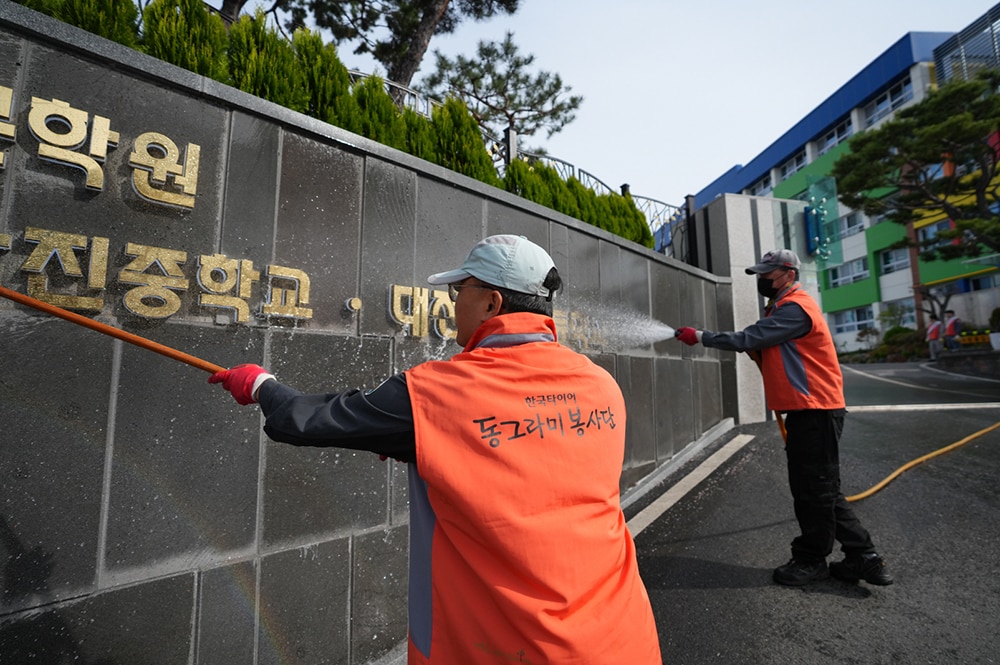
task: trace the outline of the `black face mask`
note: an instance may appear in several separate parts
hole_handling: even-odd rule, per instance
[[[768,278],[758,277],[757,282],[757,289],[758,293],[766,298],[772,298],[777,295],[778,291],[774,286],[774,280]]]

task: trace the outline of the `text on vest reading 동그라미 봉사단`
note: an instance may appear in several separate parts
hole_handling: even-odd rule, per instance
[[[605,426],[614,429],[616,425],[612,408],[609,406],[603,409],[596,408],[586,412],[579,408],[570,408],[550,414],[535,413],[532,417],[513,419],[502,419],[496,416],[489,416],[472,420],[479,428],[480,439],[486,441],[491,448],[497,448],[504,442],[514,441],[528,437],[544,439],[547,434],[561,436],[566,436],[567,430],[574,431],[578,437],[584,436],[589,429],[599,429]]]

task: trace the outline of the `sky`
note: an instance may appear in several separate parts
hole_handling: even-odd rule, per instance
[[[735,165],[745,165],[908,32],[957,32],[987,12],[997,0],[756,0],[614,0],[522,0],[518,13],[481,22],[464,21],[452,35],[434,37],[414,84],[432,69],[434,49],[448,56],[475,54],[478,41],[502,41],[509,30],[521,53],[535,56],[533,71],[557,72],[572,93],[584,98],[575,120],[549,139],[533,136],[526,142],[589,173],[614,189],[627,182],[633,194],[678,206]],[[348,68],[385,74],[375,62],[356,56],[343,47],[337,51]]]

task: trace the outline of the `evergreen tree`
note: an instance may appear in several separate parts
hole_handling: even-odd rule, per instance
[[[263,10],[258,10],[254,17],[244,16],[230,28],[229,69],[232,84],[241,90],[305,114],[309,105],[309,93],[304,72],[297,66],[295,53],[289,42],[267,27]]]
[[[351,90],[350,79],[347,69],[340,60],[332,44],[324,45],[319,34],[305,29],[299,29],[293,36],[293,47],[298,65],[304,77],[309,98],[306,113],[313,117],[355,133],[360,131],[360,111]]]
[[[406,127],[399,109],[385,89],[384,81],[376,76],[370,76],[354,84],[353,93],[360,112],[360,133],[365,137],[397,149],[406,150]]]
[[[433,108],[432,119],[437,140],[437,149],[438,163],[445,167],[491,185],[499,187],[501,183],[489,154],[486,149],[477,123],[461,101],[450,97],[443,105]]]
[[[571,88],[564,85],[559,75],[543,71],[533,75],[528,73],[535,56],[522,56],[513,41],[513,34],[508,32],[503,42],[480,42],[476,58],[467,58],[461,55],[452,60],[435,51],[436,71],[423,80],[420,88],[432,97],[456,96],[464,101],[479,124],[496,136],[502,136],[505,129],[512,128],[520,136],[532,136],[543,130],[551,137],[575,118],[575,112],[583,101],[583,97],[570,95]]]
[[[406,108],[403,112],[403,118],[406,129],[406,152],[412,155],[431,162],[438,163],[437,144],[437,139],[434,132],[434,128],[430,120],[410,108]]]
[[[228,82],[228,35],[225,25],[218,15],[208,12],[201,0],[153,0],[143,11],[144,32],[141,49],[149,55],[207,77],[223,82]]]
[[[40,0],[30,6],[51,14],[54,18],[92,33],[135,49],[138,42],[138,25],[139,11],[133,0],[52,0],[48,2]]]
[[[500,14],[514,14],[518,8],[519,0],[347,0],[339,3],[326,0],[276,0],[274,7],[288,16],[286,26],[293,30],[303,26],[310,20],[319,28],[331,32],[337,44],[356,43],[354,54],[369,53],[386,68],[387,79],[402,86],[409,86],[414,75],[418,71],[431,39],[436,35],[452,33],[465,19],[484,20]]]

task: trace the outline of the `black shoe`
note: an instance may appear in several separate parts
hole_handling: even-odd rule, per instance
[[[854,582],[862,579],[871,584],[882,586],[890,585],[895,581],[889,572],[885,561],[882,557],[874,553],[858,555],[847,555],[843,561],[832,563],[829,567],[830,573],[836,578],[843,581]]]
[[[788,586],[802,586],[812,581],[825,579],[830,575],[825,559],[817,562],[807,563],[793,558],[786,564],[774,569],[773,578],[776,583]]]

